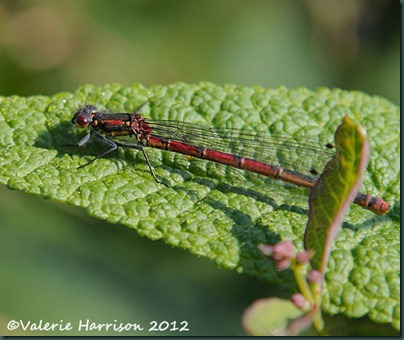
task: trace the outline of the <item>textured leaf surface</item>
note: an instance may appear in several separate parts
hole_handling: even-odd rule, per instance
[[[151,239],[161,239],[168,244],[188,249],[195,254],[209,258],[222,266],[272,281],[279,281],[288,286],[292,275],[278,272],[258,251],[256,243],[273,243],[281,239],[291,238],[300,248],[307,217],[307,190],[278,183],[209,162],[159,150],[147,150],[157,175],[171,182],[170,188],[155,183],[141,154],[131,150],[120,150],[110,157],[98,160],[86,168],[76,169],[103,149],[97,143],[83,151],[60,147],[63,144],[75,142],[84,134],[71,124],[72,113],[84,104],[93,104],[100,108],[112,111],[132,111],[147,99],[151,102],[142,112],[144,116],[159,119],[172,119],[221,127],[251,128],[268,127],[268,131],[308,138],[317,141],[318,146],[333,140],[333,135],[343,116],[348,115],[361,124],[367,131],[372,150],[370,164],[360,190],[382,197],[392,204],[392,211],[383,218],[355,206],[351,208],[331,254],[326,276],[325,294],[323,310],[353,317],[369,315],[372,320],[399,325],[399,111],[396,106],[379,97],[371,97],[362,93],[324,89],[313,91],[303,88],[291,90],[282,87],[274,89],[240,87],[232,85],[222,87],[207,83],[193,85],[179,84],[146,88],[141,85],[126,87],[111,85],[103,87],[83,86],[73,93],[61,93],[51,97],[0,97],[0,182],[9,187],[85,208],[92,216],[135,228],[138,233]]]
[[[369,161],[370,152],[366,134],[361,127],[353,122],[349,117],[345,116],[342,123],[338,128],[335,134],[335,140],[336,154],[326,166],[322,174],[310,194],[309,201],[309,219],[305,234],[305,248],[314,250],[315,252],[311,262],[314,268],[324,274],[331,249],[332,248],[350,204],[352,203],[358,192],[362,177]]]

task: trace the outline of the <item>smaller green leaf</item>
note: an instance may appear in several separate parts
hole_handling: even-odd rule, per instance
[[[340,229],[344,217],[350,205],[354,200],[358,192],[363,174],[369,162],[370,152],[370,148],[366,137],[366,133],[359,125],[354,123],[349,117],[345,116],[342,123],[338,128],[335,134],[336,155],[328,162],[323,172],[315,186],[311,192],[309,200],[309,219],[305,233],[305,248],[316,250],[312,262],[314,268],[319,270],[323,275],[326,267],[331,248]]]
[[[291,321],[298,318],[306,312],[298,309],[291,301],[277,298],[266,298],[257,300],[245,310],[242,319],[242,323],[244,328],[249,335],[262,336],[266,336],[270,335],[272,336],[287,335],[288,333],[287,329]]]

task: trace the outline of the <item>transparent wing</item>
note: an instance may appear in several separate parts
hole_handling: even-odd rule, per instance
[[[274,136],[265,131],[259,132],[260,131],[241,129],[224,129],[182,122],[165,120],[166,121],[152,120],[147,119],[146,121],[152,129],[152,135],[156,137],[164,138],[192,145],[237,155],[243,157],[250,158],[264,163],[281,166],[301,173],[313,177],[317,177],[322,171],[326,163],[333,156],[334,151],[330,149],[330,145],[322,147],[319,146],[317,141],[298,139],[293,137],[282,135]]]

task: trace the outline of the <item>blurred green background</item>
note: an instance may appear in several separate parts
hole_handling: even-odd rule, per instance
[[[234,83],[239,85],[273,87],[280,85],[291,87],[305,86],[314,89],[319,86],[336,87],[384,96],[395,104],[400,105],[400,2],[390,0],[121,0],[0,0],[0,95],[50,95],[63,91],[73,91],[84,83],[99,85],[117,82],[127,86],[138,82],[145,85],[187,82],[211,81],[219,84]],[[0,334],[23,334],[18,332],[6,333],[5,324],[10,319],[74,322],[89,319],[95,322],[139,322],[146,328],[150,321],[188,321],[190,331],[180,335],[244,335],[240,322],[241,313],[254,299],[271,295],[289,296],[278,288],[226,270],[220,270],[211,263],[180,250],[139,237],[133,230],[90,218],[83,210],[52,202],[0,187]],[[383,326],[372,327],[371,334],[386,334],[390,329]],[[85,335],[90,333],[77,332],[68,334]],[[120,334],[95,332],[90,334]],[[120,335],[133,335],[126,331]]]

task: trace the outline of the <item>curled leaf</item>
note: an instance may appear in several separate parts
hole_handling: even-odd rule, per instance
[[[313,249],[315,253],[312,261],[314,268],[318,269],[323,275],[325,270],[330,252],[336,237],[341,227],[343,219],[358,192],[364,172],[369,162],[370,150],[365,131],[358,125],[353,122],[349,117],[345,116],[342,123],[338,128],[335,134],[336,153],[332,160],[328,162],[322,174],[311,192],[309,200],[309,220],[306,229],[304,242],[305,241],[305,249]]]

